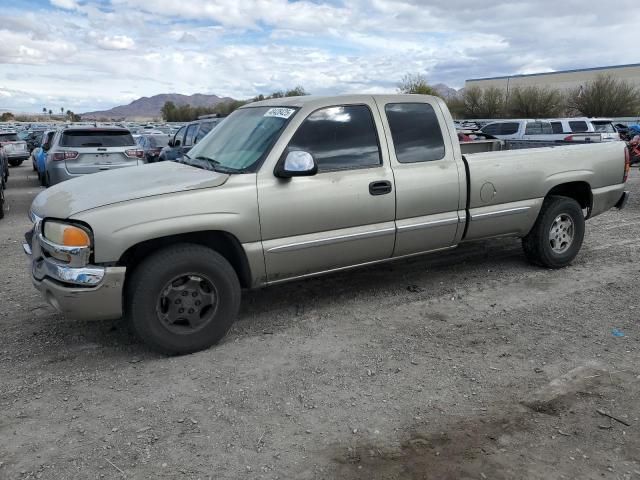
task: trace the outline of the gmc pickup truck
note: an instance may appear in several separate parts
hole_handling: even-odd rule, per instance
[[[257,102],[238,109],[193,148],[181,163],[165,162],[99,173],[59,184],[39,194],[31,205],[32,230],[27,234],[24,249],[31,257],[33,283],[50,304],[72,318],[107,319],[126,316],[138,336],[156,350],[170,354],[193,352],[213,345],[226,334],[239,310],[242,288],[255,288],[370,264],[454,248],[460,243],[500,236],[521,237],[526,259],[545,268],[565,267],[576,257],[583,241],[585,220],[626,203],[625,184],[630,166],[624,142],[464,154],[447,107],[440,98],[416,95],[356,95],[332,97],[298,97]]]

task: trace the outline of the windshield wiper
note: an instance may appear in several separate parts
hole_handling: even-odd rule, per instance
[[[239,169],[223,165],[219,161],[209,157],[203,156],[198,156],[193,158],[186,155],[184,156],[191,160],[199,160],[209,162],[211,169],[217,172],[222,173],[243,173],[247,170],[243,169]]]

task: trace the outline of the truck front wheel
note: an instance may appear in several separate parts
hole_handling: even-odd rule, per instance
[[[536,265],[554,269],[564,267],[570,264],[577,255],[582,245],[585,229],[585,222],[582,209],[575,199],[559,196],[550,196],[545,199],[539,215],[530,233],[524,238],[522,242],[525,255],[530,262]]]
[[[237,315],[241,297],[240,285],[234,269],[223,256],[204,246],[192,244],[180,244],[156,251],[138,265],[127,282],[125,301],[126,314],[136,335],[153,349],[165,354],[187,354],[207,348],[219,342],[229,330]]]

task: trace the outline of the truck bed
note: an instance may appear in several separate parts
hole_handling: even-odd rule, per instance
[[[625,142],[608,142],[606,143],[586,144],[494,151],[483,153],[472,153],[463,155],[468,178],[467,219],[469,223],[465,239],[469,240],[488,236],[516,234],[522,236],[530,230],[537,217],[544,198],[554,185],[567,182],[585,182],[593,193],[593,207],[590,215],[596,215],[615,204],[623,188]]]

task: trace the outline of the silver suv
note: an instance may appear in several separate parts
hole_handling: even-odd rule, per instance
[[[101,171],[144,164],[144,152],[139,148],[128,129],[117,127],[85,127],[70,127],[59,130],[54,137],[47,153],[46,166],[46,184],[50,186],[76,177]]]

